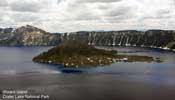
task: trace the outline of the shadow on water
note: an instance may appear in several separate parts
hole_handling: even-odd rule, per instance
[[[73,74],[83,73],[84,71],[77,69],[61,69],[60,71],[63,73],[70,74],[68,73]]]
[[[60,64],[46,64],[44,65],[49,65],[50,68],[50,66],[59,71],[62,73],[69,74],[73,74],[86,73],[86,71],[82,69],[78,68],[67,68],[64,66]],[[41,64],[43,63],[38,63]]]

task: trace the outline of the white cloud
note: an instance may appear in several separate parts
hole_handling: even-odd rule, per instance
[[[11,0],[11,3],[10,1],[9,5],[12,11],[27,12],[38,12],[43,8],[48,7],[46,6],[47,4],[45,3],[48,3],[40,0]]]
[[[5,0],[2,2],[0,2],[0,7],[4,7],[8,6],[8,2]]]
[[[44,29],[47,31],[56,32],[81,31],[82,30],[110,30],[133,29],[150,29],[154,28],[165,29],[175,29],[175,0],[7,0],[0,0],[0,14],[1,12],[0,21],[0,26],[3,27],[18,26],[27,24],[31,24]]]
[[[116,2],[123,1],[121,0],[78,0],[78,2],[82,2],[95,3],[103,3]]]

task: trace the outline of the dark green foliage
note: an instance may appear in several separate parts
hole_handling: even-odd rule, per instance
[[[58,46],[43,53],[33,59],[34,62],[48,63],[57,64],[62,64],[62,65],[71,67],[80,66],[84,67],[85,66],[98,66],[111,64],[115,62],[121,61],[134,62],[150,62],[154,61],[154,58],[145,56],[137,56],[131,55],[133,56],[123,55],[119,55],[118,56],[117,51],[111,50],[113,51],[109,51],[95,48],[95,47],[87,45],[87,43],[83,42],[84,41],[80,42],[76,40],[68,40],[70,41],[66,41]]]
[[[46,52],[40,55],[40,56],[48,58],[49,57],[53,56],[53,55],[61,57],[68,56],[81,55],[85,56],[89,57],[87,56],[102,55],[107,55],[111,56],[118,53],[116,52],[118,51],[108,51],[100,49],[97,49],[92,46],[87,45],[85,42],[80,42],[76,40],[68,40],[70,41],[66,41],[58,46],[52,49],[48,50],[47,54]]]

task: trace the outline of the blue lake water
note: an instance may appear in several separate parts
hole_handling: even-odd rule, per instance
[[[71,71],[75,72],[92,73],[111,74],[132,77],[131,79],[141,81],[147,81],[161,83],[175,84],[175,53],[168,51],[161,50],[157,49],[142,48],[128,47],[99,47],[97,48],[109,49],[118,50],[119,53],[122,53],[132,55],[144,55],[149,56],[158,57],[164,60],[164,62],[162,63],[156,63],[136,62],[130,63],[122,62],[113,64],[106,66],[101,67],[101,66],[94,68],[81,68],[77,69],[63,68],[63,67],[59,65],[55,65],[41,64],[32,62],[32,58],[37,55],[44,51],[46,51],[52,47],[0,47],[0,74],[1,76],[6,75],[14,75],[43,74],[59,74],[65,72],[71,72]]]
[[[136,98],[128,100],[135,100],[143,98],[139,96],[142,95],[145,99],[150,100],[154,98],[159,98],[158,94],[163,96],[168,95],[169,100],[174,99],[172,96],[172,92],[175,92],[175,53],[168,51],[161,50],[157,49],[141,48],[131,47],[98,47],[98,48],[118,50],[119,53],[133,55],[142,55],[158,57],[165,61],[161,63],[154,63],[138,62],[128,63],[124,62],[116,63],[109,65],[101,67],[89,68],[69,69],[64,67],[60,65],[55,65],[41,64],[32,62],[32,58],[37,55],[44,51],[46,51],[53,47],[0,47],[0,90],[6,87],[17,88],[17,89],[22,88],[33,89],[40,92],[40,88],[45,88],[49,95],[50,93],[53,97],[58,99],[63,98],[62,95],[70,95],[70,97],[74,97],[79,100],[89,95],[96,96],[96,98],[102,100],[101,94],[108,96],[106,98],[102,96],[104,99],[116,99],[120,96],[126,100],[125,96]],[[135,93],[141,93],[139,94],[134,96],[129,94],[134,91],[130,90],[133,86],[137,87],[134,89]],[[52,91],[62,91],[59,96]],[[64,73],[65,71],[68,72],[82,72],[80,73]],[[116,94],[119,89],[121,94],[122,95]],[[79,94],[83,95],[85,96],[76,96]],[[125,89],[120,89],[119,87],[123,87]],[[88,88],[89,92],[85,90]],[[151,91],[155,93],[150,94]],[[70,99],[68,96],[66,100]],[[104,87],[100,87],[99,84],[102,86]],[[81,91],[86,91],[85,93]],[[90,97],[86,99],[91,99]],[[156,88],[157,90],[152,89]],[[114,90],[116,93],[113,93]],[[78,87],[82,87],[81,89]],[[158,93],[155,91],[159,91]],[[160,95],[160,99],[161,100],[161,96]],[[64,91],[63,93],[62,88]]]
[[[0,47],[0,75],[15,75],[36,74],[59,74],[64,72],[62,71],[72,71],[72,73],[78,71],[85,73],[94,73],[107,74],[126,75],[130,76],[128,75],[134,76],[132,75],[143,76],[148,76],[164,78],[168,77],[167,79],[172,78],[170,77],[175,77],[175,53],[168,51],[161,50],[157,49],[142,48],[128,47],[98,47],[98,48],[114,50],[118,50],[119,53],[131,55],[143,55],[161,58],[164,62],[160,63],[158,63],[152,62],[154,63],[138,62],[129,63],[123,62],[116,63],[109,65],[105,66],[101,66],[93,68],[82,68],[76,69],[64,68],[60,65],[55,65],[41,64],[32,62],[32,57],[36,56],[44,51],[46,51],[53,47]],[[174,79],[170,81],[175,81]]]
[[[51,47],[0,47],[0,74],[3,75],[15,75],[26,74],[30,74],[49,73],[57,73],[57,71],[51,69],[53,68],[47,65],[43,65],[35,63],[32,62],[32,58],[37,55],[41,53],[41,52],[46,50],[50,48]]]

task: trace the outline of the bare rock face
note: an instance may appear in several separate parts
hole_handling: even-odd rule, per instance
[[[13,45],[17,44],[16,45],[20,44],[18,45],[31,46],[39,46],[37,45],[42,46],[53,45],[54,41],[56,45],[57,42],[59,41],[56,41],[57,36],[54,34],[49,33],[45,31],[29,25],[25,25],[27,26],[23,26],[19,28],[18,28],[14,31],[15,37],[13,38],[14,42],[12,43],[16,43]]]
[[[6,36],[3,38],[7,38],[5,39],[0,41],[1,46],[2,45],[11,46],[49,46],[54,45],[59,43],[58,34],[52,34],[50,33],[35,27],[28,25],[24,26],[23,26],[13,30],[13,29],[10,30],[9,29],[8,34],[4,33],[6,32],[2,32],[7,35]],[[2,36],[1,33],[0,36]]]
[[[175,49],[175,31],[167,30],[149,30],[144,32],[142,31],[131,30],[128,30],[124,31],[111,31],[103,32],[105,31],[99,32],[83,32],[69,33],[69,34],[67,33],[62,36],[63,40],[71,39],[75,39],[81,41],[86,41],[88,45],[103,46],[129,46],[146,47],[156,48],[167,49]]]
[[[3,46],[55,46],[63,42],[64,41],[72,39],[72,40],[85,41],[88,45],[103,46],[131,46],[146,47],[157,48],[175,50],[175,31],[169,30],[157,30],[139,31],[134,30],[116,31],[83,31],[67,33],[60,33],[62,34],[56,33],[50,33],[38,28],[28,25],[24,26],[23,26],[16,29],[10,28],[0,29],[0,45]]]
[[[6,40],[12,37],[14,35],[12,34],[13,28],[0,28],[0,40]]]

